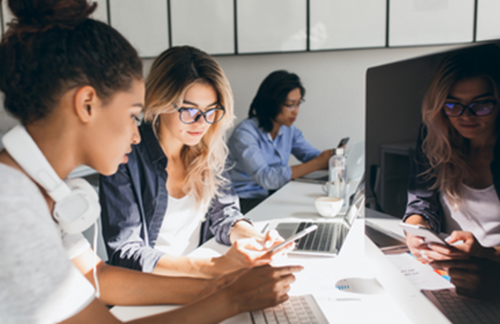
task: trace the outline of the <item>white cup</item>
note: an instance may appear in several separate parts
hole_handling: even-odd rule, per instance
[[[336,197],[330,197],[322,196],[324,197],[319,197],[315,199],[315,205],[316,209],[321,216],[328,217],[333,217],[337,215],[341,209],[343,205],[343,199]]]

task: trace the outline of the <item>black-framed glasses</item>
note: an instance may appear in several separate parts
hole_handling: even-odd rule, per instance
[[[202,116],[208,124],[213,124],[219,122],[225,114],[225,108],[219,103],[216,108],[211,108],[204,112],[197,108],[189,107],[177,107],[174,103],[173,106],[179,113],[179,116],[181,121],[186,124],[191,124],[197,122]]]
[[[285,104],[284,102],[283,107],[285,107],[287,110],[292,111],[293,111],[299,107],[305,100],[306,99],[302,99],[298,102],[293,104]]]
[[[497,102],[496,100],[486,100],[482,101],[477,101],[473,102],[468,105],[463,105],[459,103],[452,102],[444,103],[443,110],[446,115],[450,117],[456,117],[460,116],[464,113],[467,108],[472,115],[479,116],[486,116],[490,114],[496,106]]]

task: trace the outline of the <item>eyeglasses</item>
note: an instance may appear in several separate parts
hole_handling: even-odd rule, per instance
[[[289,111],[293,111],[298,108],[299,108],[299,106],[306,100],[302,99],[297,103],[293,104],[283,104],[284,107]]]
[[[456,117],[460,116],[465,112],[466,108],[469,110],[472,115],[479,116],[484,116],[488,115],[492,112],[498,102],[494,100],[486,100],[480,101],[473,102],[468,105],[463,105],[459,103],[444,103],[443,110],[446,115],[450,117]]]
[[[221,120],[225,113],[225,109],[222,105],[218,104],[217,108],[211,108],[204,112],[197,108],[177,107],[174,103],[173,106],[179,113],[179,116],[181,121],[186,124],[191,124],[197,122],[200,118],[202,116],[208,124],[214,124]]]

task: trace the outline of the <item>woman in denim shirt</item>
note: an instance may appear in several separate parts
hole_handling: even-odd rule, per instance
[[[451,234],[447,241],[454,247],[447,247],[440,245],[427,245],[418,237],[407,235],[407,244],[414,255],[423,257],[431,261],[455,259],[467,259],[471,257],[487,258],[496,261],[500,261],[500,164],[500,153],[498,141],[498,130],[500,70],[500,50],[493,46],[486,49],[468,49],[445,58],[434,77],[424,99],[422,111],[424,126],[420,132],[417,144],[414,173],[411,179],[408,194],[408,204],[404,219],[405,222],[430,228],[437,232],[443,231]]]
[[[146,82],[146,108],[144,114],[145,121],[140,127],[142,142],[132,148],[127,164],[121,165],[117,173],[109,177],[100,177],[100,197],[102,208],[103,232],[111,264],[158,274],[203,277],[214,277],[248,266],[271,261],[258,250],[282,240],[275,230],[264,236],[253,228],[249,220],[244,218],[240,212],[237,197],[224,172],[225,159],[227,150],[224,139],[225,132],[231,126],[233,118],[233,100],[229,83],[219,65],[207,54],[191,47],[173,47],[160,55],[155,61]],[[216,242],[232,246],[224,256],[211,258],[193,258],[186,255],[215,234]]]
[[[329,159],[332,155],[332,149],[321,152],[308,143],[300,130],[293,125],[298,115],[300,105],[303,101],[305,90],[296,74],[285,71],[276,71],[268,75],[261,85],[250,107],[248,118],[237,125],[228,141],[228,145],[230,152],[228,161],[229,175],[240,198],[242,212],[245,214],[275,191],[292,179],[297,178],[314,171],[327,168]],[[304,163],[294,166],[288,166],[288,161],[291,154]]]

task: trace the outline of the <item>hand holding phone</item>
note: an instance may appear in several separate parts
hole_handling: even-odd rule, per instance
[[[400,223],[399,226],[405,230],[408,234],[415,236],[421,237],[424,239],[425,243],[433,243],[440,244],[446,246],[450,246],[449,244],[436,233],[431,230],[430,229],[419,225],[415,225],[406,223]]]
[[[342,138],[337,146],[337,148],[345,148],[345,147],[347,144],[350,138],[348,137],[344,137],[346,138]]]
[[[271,247],[267,252],[269,255],[269,253],[273,254],[277,252],[289,244],[297,240],[314,231],[317,230],[318,226],[317,225],[313,225],[311,226],[306,228],[298,233],[297,233],[293,235],[288,238],[283,242]]]

